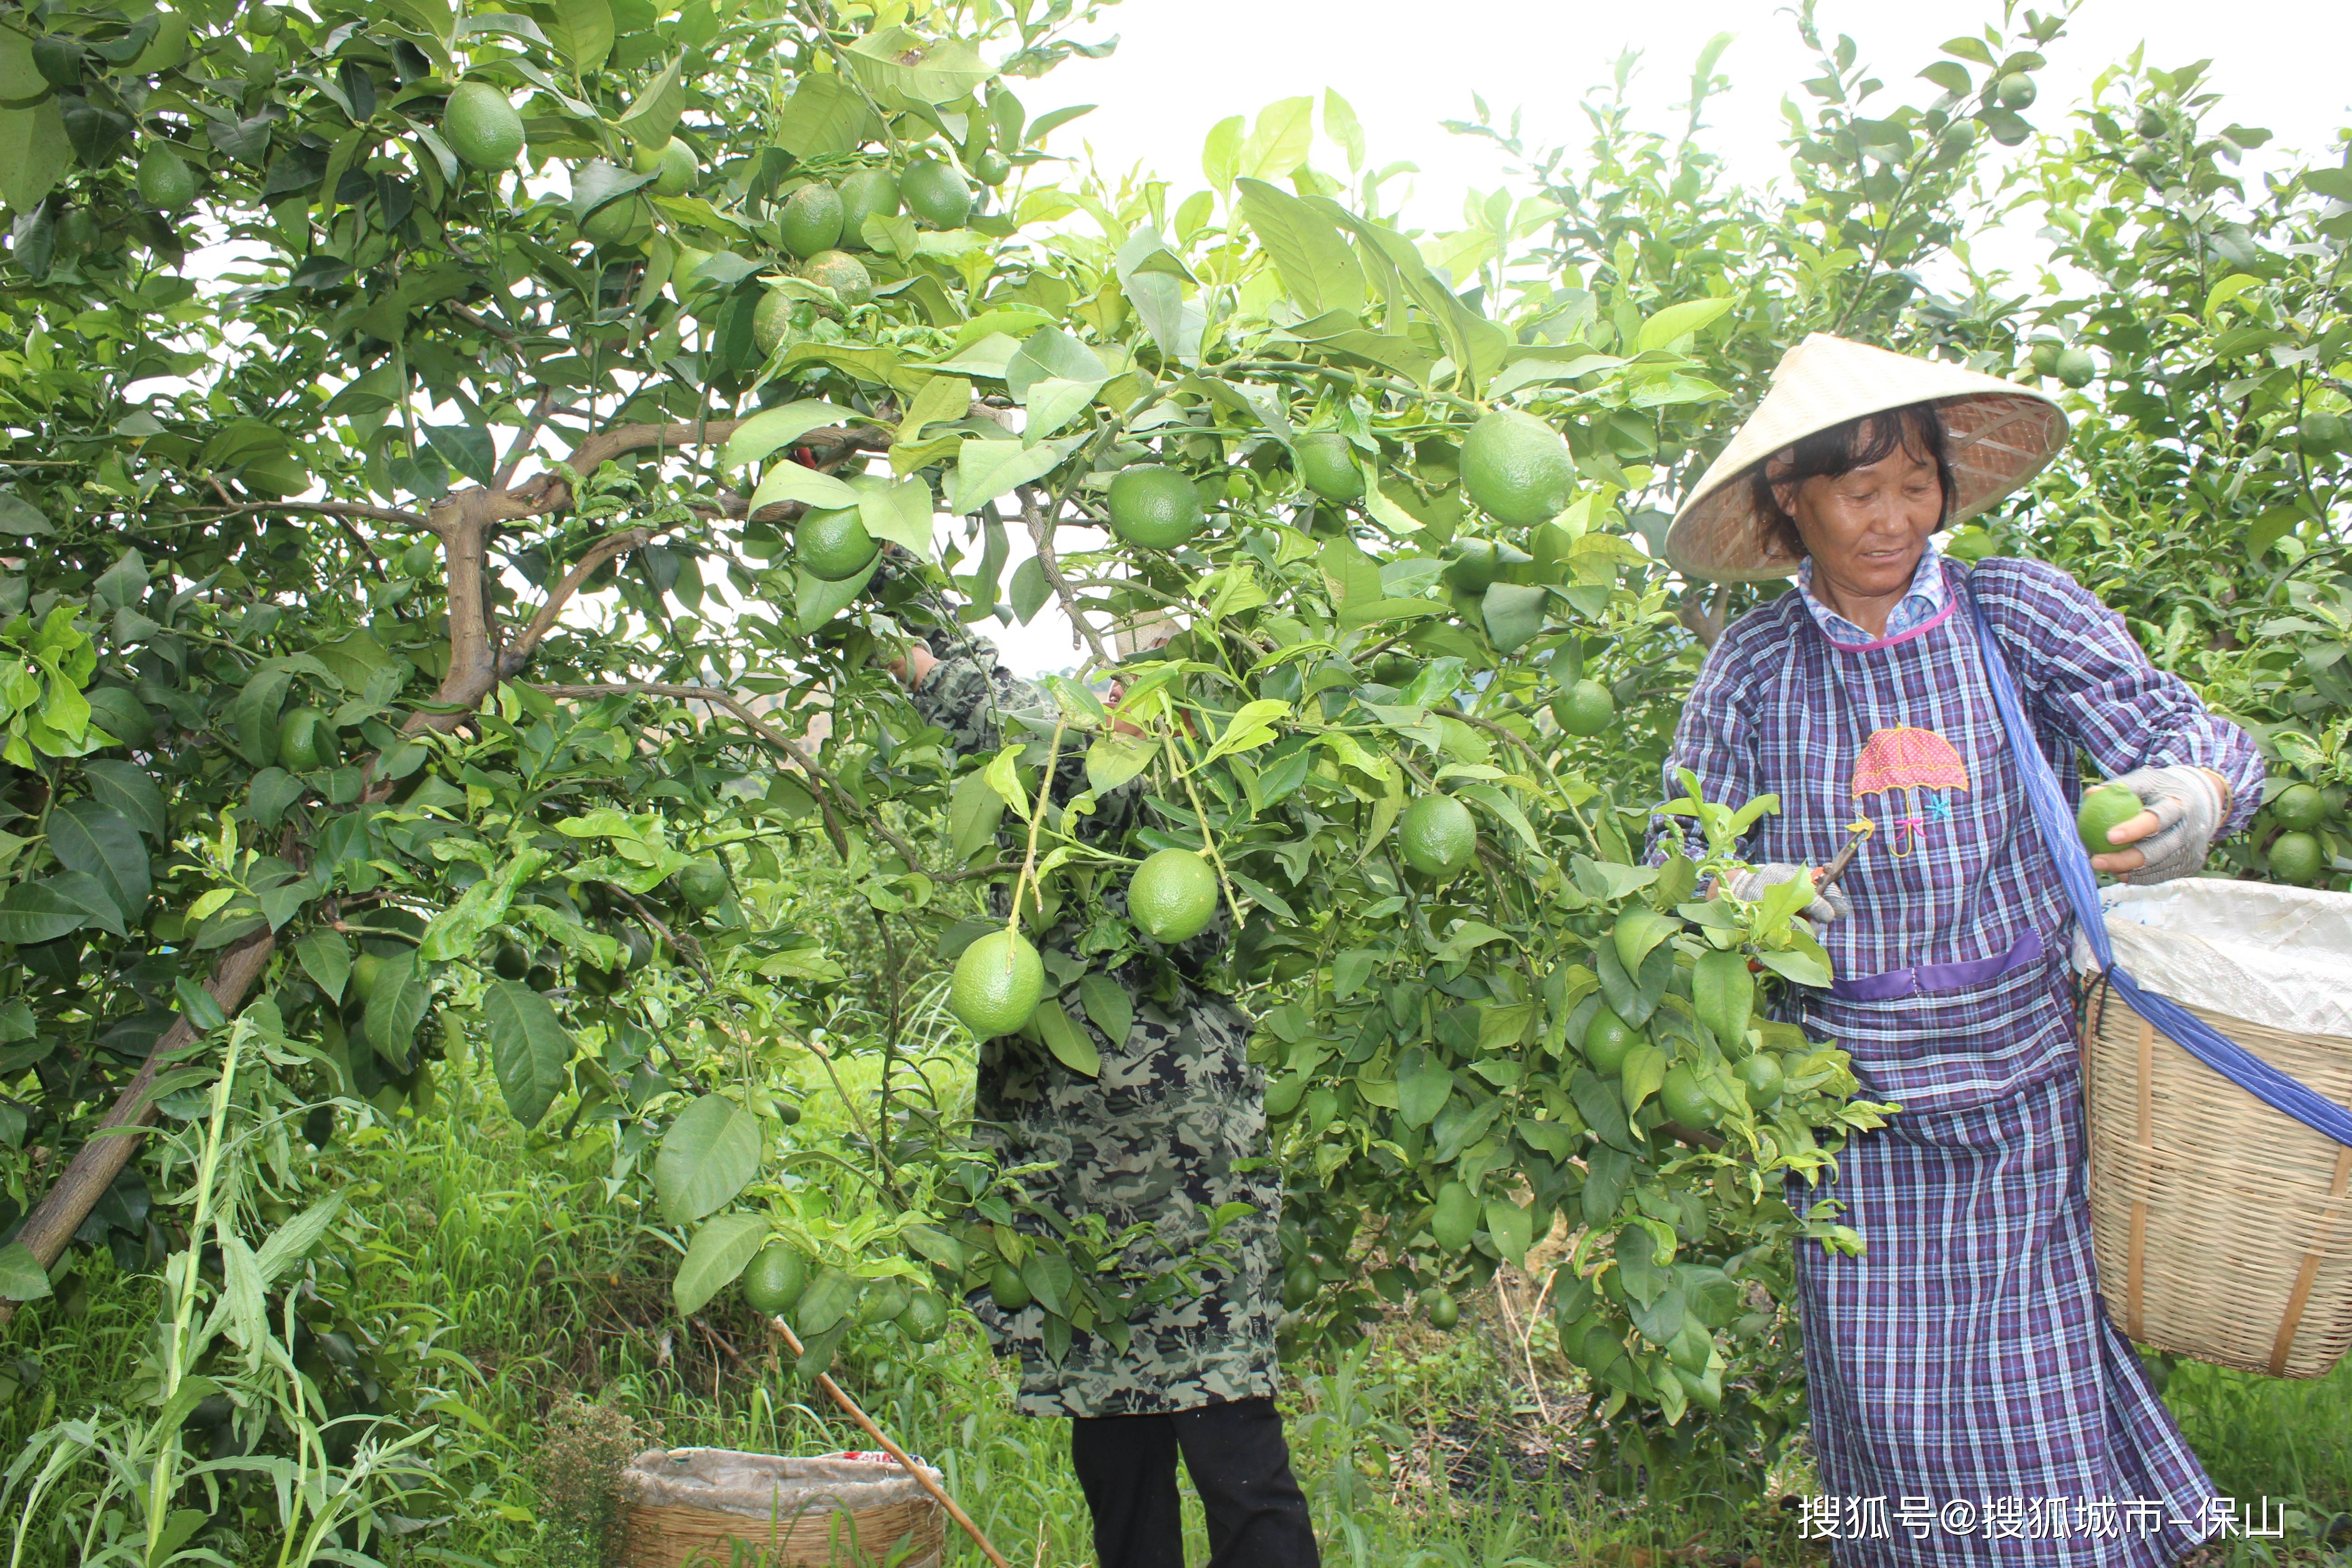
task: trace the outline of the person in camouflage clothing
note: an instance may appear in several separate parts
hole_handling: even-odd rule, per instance
[[[1182,1568],[1176,1466],[1180,1450],[1206,1509],[1213,1568],[1314,1568],[1318,1552],[1274,1405],[1281,1268],[1276,1234],[1282,1192],[1267,1134],[1263,1074],[1246,1057],[1249,1018],[1204,980],[1234,929],[1222,905],[1209,929],[1185,942],[1164,947],[1138,933],[1145,952],[1111,973],[1134,1010],[1127,1039],[1108,1039],[1073,998],[1066,1010],[1101,1054],[1100,1075],[1087,1079],[1016,1035],[982,1042],[976,1088],[978,1132],[1007,1163],[1045,1163],[1053,1173],[1040,1201],[1066,1215],[1098,1214],[1115,1232],[1148,1221],[1170,1253],[1181,1254],[1207,1239],[1209,1212],[1230,1203],[1251,1207],[1221,1234],[1239,1267],[1202,1268],[1205,1294],[1135,1321],[1124,1352],[1098,1334],[1078,1330],[1060,1359],[1048,1354],[1039,1305],[1007,1313],[982,1289],[969,1303],[997,1347],[1018,1355],[1022,1415],[1072,1417],[1072,1460],[1088,1500],[1101,1568]],[[961,629],[930,629],[894,670],[909,685],[916,711],[962,752],[991,752],[1032,729],[1051,732],[1057,710],[1045,691],[1003,670],[992,645]],[[1081,838],[1116,847],[1146,816],[1140,778],[1103,795],[1074,830]],[[1085,969],[1075,946],[1093,911],[1066,916],[1037,940],[1050,973]],[[1055,770],[1053,798],[1063,802],[1087,790],[1082,745],[1070,744]],[[1126,919],[1124,886],[1114,879],[1100,901],[1112,918]],[[1008,890],[992,889],[989,908],[1001,920],[1010,912]]]

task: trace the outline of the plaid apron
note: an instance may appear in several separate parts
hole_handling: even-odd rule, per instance
[[[1793,592],[1742,617],[1709,654],[1666,764],[1667,795],[1682,793],[1673,770],[1690,766],[1708,799],[1735,803],[1777,792],[1782,810],[1759,821],[1744,852],[1755,862],[1824,863],[1859,816],[1874,829],[1844,887],[1854,913],[1821,930],[1842,984],[1783,998],[1780,1016],[1849,1051],[1864,1095],[1903,1106],[1885,1128],[1848,1139],[1834,1179],[1811,1189],[1792,1173],[1785,1190],[1793,1207],[1832,1197],[1868,1248],[1860,1258],[1801,1247],[1797,1272],[1821,1497],[1807,1500],[1806,1529],[1843,1568],[1943,1564],[2162,1565],[2216,1529],[2212,1486],[2099,1299],[2092,1249],[2064,893],[2036,831],[1967,616],[1948,614],[1860,646],[1833,643]],[[1977,568],[1973,584],[2021,684],[2043,751],[2072,795],[2081,751],[2108,774],[2168,763],[2210,767],[2231,782],[2234,830],[2259,805],[2262,762],[2249,737],[2210,713],[2187,684],[2150,665],[2117,616],[2061,571],[2037,563],[1994,559]],[[1946,561],[1948,606],[1960,598],[1962,566]]]

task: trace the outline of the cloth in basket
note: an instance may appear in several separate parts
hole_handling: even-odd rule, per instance
[[[944,1510],[887,1455],[837,1455],[801,1458],[688,1447],[640,1452],[623,1472],[625,1560],[633,1568],[680,1568],[688,1563],[727,1564],[736,1560],[737,1542],[761,1568],[850,1567],[936,1568],[944,1539]],[[920,1466],[935,1483],[942,1478],[935,1468]]]

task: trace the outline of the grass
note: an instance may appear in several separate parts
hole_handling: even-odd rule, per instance
[[[680,1322],[667,1302],[672,1246],[606,1195],[606,1145],[526,1140],[474,1071],[452,1063],[432,1113],[362,1130],[319,1157],[372,1228],[335,1281],[355,1303],[379,1356],[439,1393],[425,1400],[439,1492],[373,1551],[390,1563],[593,1564],[611,1458],[658,1441],[803,1453],[865,1445],[862,1436],[773,1359],[747,1310],[714,1302],[698,1325]],[[1491,1321],[1445,1336],[1398,1326],[1337,1363],[1293,1368],[1285,1400],[1297,1464],[1310,1494],[1327,1562],[1350,1568],[1500,1568],[1585,1563],[1795,1564],[1826,1561],[1780,1502],[1727,1510],[1690,1478],[1654,1476],[1649,1496],[1611,1497],[1578,1468],[1578,1433],[1537,1410],[1520,1356]],[[1029,1568],[1077,1568],[1093,1561],[1083,1501],[1067,1466],[1067,1426],[1010,1415],[1011,1377],[966,1321],[919,1352],[887,1333],[835,1372],[888,1432],[943,1468],[950,1488],[1010,1559]],[[2166,1394],[2224,1493],[2282,1502],[2292,1524],[2284,1542],[2237,1542],[2215,1563],[2344,1563],[2315,1543],[2352,1505],[2352,1361],[2318,1383],[2285,1383],[2182,1363]],[[0,1456],[13,1454],[45,1420],[113,1395],[136,1371],[153,1310],[153,1279],[118,1277],[103,1256],[91,1260],[82,1316],[26,1311],[0,1344]],[[71,1558],[34,1530],[24,1562],[48,1564]],[[871,1064],[838,1064],[852,1094],[871,1090]],[[1576,1408],[1573,1375],[1563,1372],[1542,1403]],[[1784,1493],[1802,1491],[1810,1479],[1800,1460],[1774,1477]],[[981,1555],[952,1535],[947,1563],[970,1568]],[[277,1542],[254,1540],[243,1562],[277,1562]]]

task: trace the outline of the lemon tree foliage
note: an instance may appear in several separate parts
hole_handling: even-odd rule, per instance
[[[1042,76],[1099,35],[1071,0],[872,6],[729,0],[266,7],[194,0],[165,9],[5,9],[6,469],[7,819],[0,825],[0,1141],[10,1152],[0,1288],[70,1295],[99,1249],[124,1270],[170,1265],[181,1303],[228,1301],[240,1338],[195,1337],[106,1473],[161,1477],[136,1495],[81,1481],[153,1563],[198,1529],[171,1506],[180,1420],[273,1334],[333,1415],[404,1422],[419,1376],[373,1341],[339,1265],[363,1220],[332,1208],[262,1276],[190,1234],[257,1237],[310,1201],[301,1152],[431,1100],[439,1063],[478,1055],[528,1135],[609,1145],[608,1191],[674,1245],[682,1313],[730,1292],[792,1317],[813,1372],[861,1334],[933,1336],[964,1291],[1116,1337],[1133,1312],[1191,1291],[1199,1258],[1143,1270],[1097,1217],[1045,1216],[903,1061],[918,1026],[908,954],[953,959],[955,1013],[1082,1072],[1133,1020],[1108,973],[1227,909],[1237,929],[1217,982],[1249,1002],[1288,1200],[1281,1237],[1293,1343],[1341,1336],[1405,1303],[1452,1327],[1464,1292],[1565,1225],[1572,1247],[1545,1272],[1544,1319],[1632,1450],[1764,1452],[1802,1409],[1784,1301],[1790,1245],[1853,1246],[1832,1208],[1784,1203],[1781,1184],[1878,1120],[1837,1050],[1769,1017],[1775,988],[1828,978],[1788,891],[1756,903],[1701,897],[1759,812],[1673,799],[1664,864],[1643,854],[1675,701],[1738,595],[1680,584],[1654,560],[1662,508],[1804,331],[1826,327],[2031,372],[2037,332],[2093,358],[2079,447],[2000,538],[2109,571],[2167,657],[2227,690],[2316,791],[2271,808],[2304,836],[2334,831],[2342,705],[2309,708],[2292,657],[2328,671],[2347,624],[2325,524],[2342,454],[2341,172],[2317,168],[2246,198],[2219,168],[2253,132],[2202,133],[2193,77],[2113,76],[2088,142],[2002,165],[2057,25],[1957,38],[1898,109],[1844,38],[1825,44],[1783,190],[1738,188],[1695,139],[1722,43],[1702,53],[1683,139],[1643,132],[1605,91],[1574,156],[1475,124],[1520,162],[1527,195],[1476,198],[1459,230],[1402,229],[1344,101],[1293,100],[1213,132],[1194,179],[1106,181],[1060,156]],[[884,664],[926,626],[1034,619],[1050,600],[1081,630],[1055,723],[967,757],[918,722]],[[2105,281],[2088,305],[1931,292],[1923,277],[1996,199],[2076,214],[2064,258]],[[875,944],[852,952],[772,919],[786,865],[828,855]],[[811,1138],[782,1070],[835,1085],[842,1053],[879,1055],[879,1104],[845,1098],[850,1140]],[[2122,525],[2160,487],[2252,529],[2260,548],[2185,521],[2158,552]],[[1148,806],[1127,842],[1073,831],[1101,793],[1135,783]],[[232,1101],[262,1128],[196,1196],[186,1150],[225,1148]],[[1112,628],[1167,614],[1174,641],[1120,658]],[[1082,931],[1076,964],[1029,939],[1056,921]],[[1087,792],[1055,801],[1045,779],[1078,755]],[[278,1438],[237,1402],[245,1453]],[[2095,404],[2098,357],[2135,374]],[[63,1426],[37,1452],[75,1474]],[[1140,931],[1100,912],[1120,885]]]

